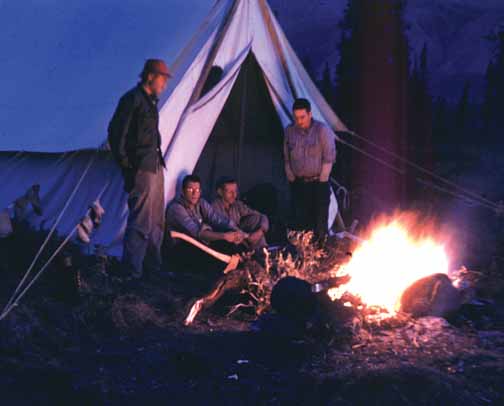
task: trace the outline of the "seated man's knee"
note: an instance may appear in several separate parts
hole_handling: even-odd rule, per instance
[[[250,214],[246,216],[245,216],[240,219],[240,223],[239,225],[240,229],[244,231],[249,233],[257,231],[261,226],[262,215],[258,214]]]

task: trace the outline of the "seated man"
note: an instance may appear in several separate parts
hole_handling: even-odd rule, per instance
[[[201,197],[201,182],[199,177],[195,175],[188,175],[183,179],[181,196],[175,199],[167,208],[166,219],[168,230],[181,232],[212,246],[216,249],[231,254],[235,253],[239,251],[238,247],[244,240],[247,236],[235,226],[227,219],[217,213],[207,201]]]
[[[198,176],[188,175],[183,180],[181,196],[177,198],[167,207],[166,222],[169,231],[176,231],[183,233],[208,245],[215,250],[229,254],[237,253],[246,250],[241,244],[247,236],[227,219],[219,215],[205,199],[201,198],[201,182]],[[193,279],[186,292],[190,296],[200,296],[205,293],[204,300],[198,301],[193,313],[197,314],[202,307],[213,304],[227,291],[233,289],[239,289],[247,283],[247,279],[242,271],[236,270],[227,274],[223,274],[226,265],[200,249],[183,240],[177,240],[169,249],[168,257],[171,264],[175,265],[176,270],[193,274]]]
[[[237,181],[232,178],[221,178],[217,185],[217,192],[218,196],[212,204],[213,209],[222,217],[226,219],[232,226],[249,235],[243,242],[247,247],[253,250],[257,250],[267,247],[265,236],[269,228],[269,222],[268,217],[252,209],[242,201],[237,198],[239,193]]]

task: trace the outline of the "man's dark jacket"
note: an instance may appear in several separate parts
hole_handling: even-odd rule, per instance
[[[159,116],[157,108],[157,98],[148,95],[140,84],[122,96],[108,127],[108,139],[111,150],[126,177],[133,174],[138,170],[156,172],[160,165],[165,166],[164,160],[161,151],[161,139],[159,129]],[[125,185],[127,190],[129,185]]]

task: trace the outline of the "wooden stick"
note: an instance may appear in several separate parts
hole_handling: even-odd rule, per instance
[[[170,233],[171,237],[175,239],[179,239],[185,241],[194,246],[198,248],[215,258],[229,265],[224,269],[224,273],[226,273],[237,268],[240,259],[239,255],[235,255],[231,256],[221,253],[211,248],[191,237],[183,233],[172,231]]]

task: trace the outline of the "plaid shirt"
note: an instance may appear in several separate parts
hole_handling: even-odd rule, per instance
[[[335,162],[336,156],[335,137],[331,130],[324,124],[316,120],[312,120],[312,123],[309,129],[304,130],[294,125],[290,125],[285,129],[284,144],[284,158],[295,176],[307,178],[320,176],[323,164],[331,164]]]

